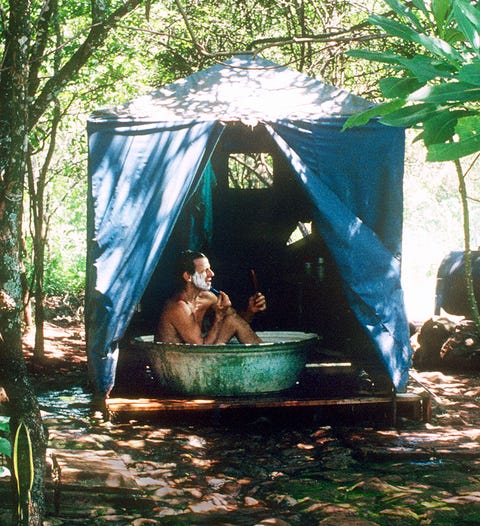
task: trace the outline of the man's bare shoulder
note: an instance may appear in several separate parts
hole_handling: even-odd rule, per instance
[[[180,298],[171,298],[165,303],[163,311],[163,315],[167,317],[185,314],[189,315],[191,313],[191,309],[186,301]]]

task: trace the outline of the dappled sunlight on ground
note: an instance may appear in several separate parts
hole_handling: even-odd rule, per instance
[[[59,516],[50,516],[45,526],[175,524],[181,526],[216,524],[242,526],[261,524],[296,526],[311,524],[406,526],[422,524],[471,525],[480,523],[480,378],[476,375],[413,371],[408,391],[430,393],[433,417],[429,423],[400,420],[397,426],[370,426],[343,421],[341,425],[296,425],[294,421],[279,426],[266,414],[261,418],[244,419],[235,425],[223,426],[210,419],[190,424],[178,415],[175,421],[147,422],[138,418],[124,423],[106,422],[94,416],[86,378],[86,359],[82,327],[67,328],[48,324],[46,333],[47,361],[34,367],[31,360],[31,335],[26,338],[26,353],[50,437],[49,446],[56,463],[63,468],[67,483],[60,498]],[[84,502],[83,506],[72,505],[78,498]],[[67,492],[70,483],[77,493]]]

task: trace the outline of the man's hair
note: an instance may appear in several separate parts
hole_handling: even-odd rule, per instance
[[[195,269],[194,260],[201,258],[207,258],[204,254],[198,251],[186,250],[180,253],[177,259],[175,273],[178,285],[184,285],[183,277],[183,273],[186,272],[191,275],[195,274]]]

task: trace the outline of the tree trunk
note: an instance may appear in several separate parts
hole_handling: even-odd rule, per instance
[[[8,21],[2,20],[2,66],[0,70],[0,384],[4,387],[10,401],[12,436],[20,422],[28,428],[33,448],[34,478],[29,509],[31,515],[26,519],[29,526],[42,526],[45,507],[44,491],[46,436],[37,401],[28,378],[22,348],[20,314],[24,304],[20,276],[20,239],[21,217],[24,183],[27,165],[29,136],[30,132],[49,108],[56,95],[70,82],[92,55],[105,41],[111,29],[115,27],[122,18],[138,6],[143,0],[124,0],[116,10],[107,13],[103,8],[110,7],[108,2],[92,2],[95,22],[76,51],[62,66],[60,70],[45,80],[45,75],[50,69],[43,61],[50,41],[50,18],[57,8],[57,2],[45,2],[44,8],[35,21],[36,44],[31,47],[31,25],[32,21],[31,0],[8,0],[1,13],[8,13]],[[16,484],[12,476],[12,489],[16,495]],[[14,524],[18,524],[18,517],[14,516]]]
[[[20,276],[22,289],[23,301],[23,317],[24,323],[27,328],[31,328],[33,324],[30,297],[30,289],[27,277],[25,268],[24,259],[26,253],[25,240],[22,233],[20,231],[19,236],[21,245],[20,260],[19,262],[20,266]],[[23,209],[22,211],[22,217],[23,215]]]
[[[454,162],[459,183],[459,190],[461,198],[463,216],[464,238],[464,251],[465,273],[465,279],[467,294],[470,303],[471,315],[477,329],[477,331],[480,335],[480,315],[474,291],[472,264],[472,259],[470,247],[470,225],[468,201],[468,195],[465,181],[465,177],[460,160],[453,161]]]
[[[19,422],[23,422],[29,431],[32,442],[34,461],[34,482],[31,495],[29,526],[41,526],[45,509],[44,492],[46,437],[37,401],[27,375],[22,346],[20,316],[24,304],[20,276],[20,234],[23,193],[29,133],[28,122],[29,117],[26,82],[28,78],[28,58],[30,35],[30,0],[11,0],[8,27],[5,31],[8,40],[0,73],[0,381],[4,387],[10,401],[11,430],[13,437]],[[12,477],[12,489],[16,495],[15,477]],[[14,506],[14,525],[18,522]]]
[[[10,422],[12,441],[19,423],[23,422],[29,431],[31,439],[33,452],[34,480],[30,498],[28,518],[20,522],[17,512],[17,483],[15,477],[12,477],[12,493],[15,497],[12,504],[13,516],[12,524],[28,524],[28,526],[42,526],[45,512],[45,476],[46,464],[45,460],[47,439],[46,431],[40,416],[39,406],[32,388],[29,382],[27,373],[21,350],[21,341],[18,337],[20,328],[12,327],[11,331],[2,331],[0,338],[0,382],[4,387],[10,401],[8,406],[11,417]],[[1,317],[2,328],[5,320],[5,315]],[[27,459],[21,458],[22,463]],[[23,476],[21,472],[19,478]]]
[[[44,239],[36,239],[34,250],[34,261],[36,279],[35,286],[35,335],[34,360],[39,362],[43,361],[45,356],[44,347],[44,324],[45,320],[44,299],[43,279],[44,275]]]

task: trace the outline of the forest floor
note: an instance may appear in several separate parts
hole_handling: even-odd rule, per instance
[[[25,335],[25,355],[49,432],[49,461],[61,476],[61,484],[49,483],[49,514],[45,526],[76,525],[194,525],[243,526],[266,525],[404,526],[420,524],[451,525],[472,525],[480,523],[480,379],[478,374],[452,374],[412,371],[411,392],[427,391],[433,400],[431,422],[401,420],[395,428],[388,424],[379,426],[352,421],[331,426],[313,422],[276,423],[266,416],[227,425],[210,421],[189,423],[185,421],[155,423],[138,419],[122,423],[106,422],[92,408],[87,376],[87,366],[83,325],[68,318],[47,322],[45,333],[46,362],[43,366],[34,368],[31,355],[33,333]]]

